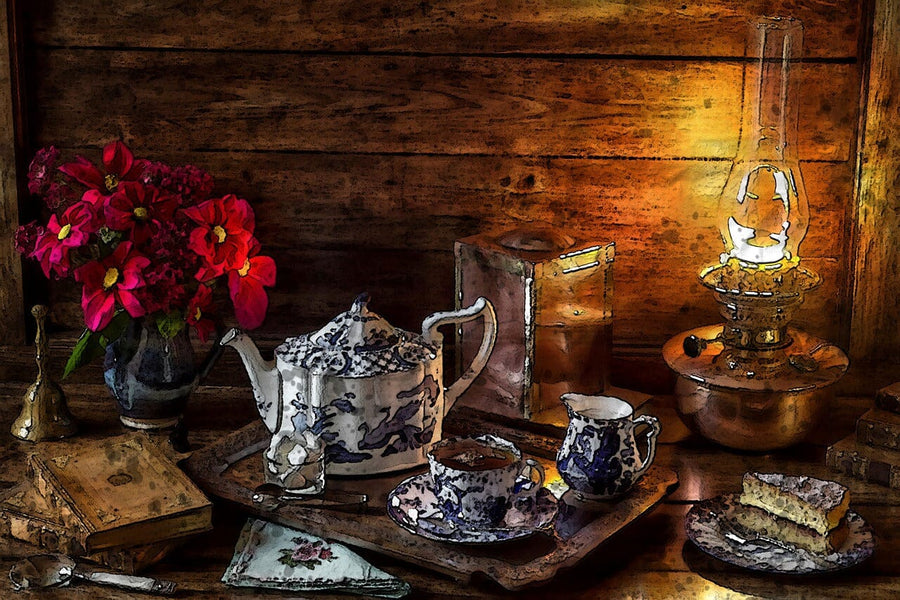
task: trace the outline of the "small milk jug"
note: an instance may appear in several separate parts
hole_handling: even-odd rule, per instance
[[[649,467],[655,456],[657,438],[661,430],[658,418],[648,415],[642,415],[633,419],[633,409],[630,404],[618,398],[606,396],[592,396],[571,393],[561,396],[570,420],[565,437],[557,455],[557,467],[562,478],[579,498],[586,500],[606,500],[625,493],[636,483]],[[646,425],[650,428],[646,433],[648,445],[646,457],[641,461],[633,432],[638,425]]]

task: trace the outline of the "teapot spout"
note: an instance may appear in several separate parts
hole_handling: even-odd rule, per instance
[[[282,413],[281,397],[281,378],[277,369],[275,360],[269,361],[263,360],[254,342],[241,329],[233,328],[224,335],[219,345],[233,347],[239,354],[250,379],[258,411],[266,426],[270,432],[274,433],[279,430]]]

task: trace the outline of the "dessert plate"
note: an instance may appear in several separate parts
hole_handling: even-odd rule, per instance
[[[464,544],[488,544],[524,538],[552,525],[557,511],[557,499],[545,488],[540,488],[534,495],[519,499],[507,513],[503,521],[497,527],[483,528],[468,528],[449,521],[437,505],[437,500],[432,489],[430,471],[403,480],[387,497],[387,514],[400,526],[410,532],[432,540]]]
[[[873,529],[856,512],[848,511],[846,516],[849,533],[847,539],[839,550],[827,555],[816,553],[747,532],[734,520],[734,514],[743,509],[738,500],[741,494],[728,494],[696,503],[685,516],[685,526],[687,537],[703,551],[718,559],[743,568],[770,573],[789,574],[819,573],[847,568],[860,563],[872,555],[875,545]]]

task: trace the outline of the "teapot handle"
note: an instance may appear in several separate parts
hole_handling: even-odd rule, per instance
[[[497,330],[496,315],[493,305],[484,297],[479,297],[470,307],[461,310],[435,313],[425,319],[422,326],[424,339],[431,345],[441,346],[443,342],[443,335],[437,330],[440,326],[451,323],[461,324],[475,320],[479,317],[483,317],[483,335],[481,344],[476,355],[468,367],[459,378],[444,390],[445,394],[444,410],[445,414],[453,405],[458,398],[471,384],[484,368],[489,358],[496,339]]]

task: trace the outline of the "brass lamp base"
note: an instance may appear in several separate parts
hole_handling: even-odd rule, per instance
[[[833,344],[792,327],[785,327],[788,343],[769,349],[741,349],[726,343],[727,333],[725,325],[711,325],[683,332],[670,339],[663,347],[663,356],[669,366],[679,375],[676,385],[677,411],[689,428],[710,440],[727,447],[742,450],[767,451],[790,446],[803,440],[818,423],[828,409],[832,386],[847,370],[850,362],[844,352]]]

